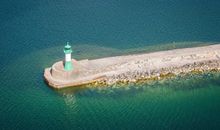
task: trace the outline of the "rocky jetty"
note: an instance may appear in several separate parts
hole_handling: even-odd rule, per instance
[[[73,59],[72,60],[74,67],[73,71],[65,71],[63,65],[63,61],[58,62],[54,64],[51,68],[46,68],[44,74],[45,79],[48,84],[54,88],[58,89],[67,87],[84,85],[87,84],[105,84],[110,85],[118,83],[126,83],[135,82],[139,80],[155,79],[155,80],[169,76],[173,76],[193,72],[200,72],[213,70],[220,71],[220,44],[214,45],[199,47],[179,49],[164,51],[150,53],[144,54],[139,54],[123,56],[110,57],[92,60],[85,60],[77,61]]]

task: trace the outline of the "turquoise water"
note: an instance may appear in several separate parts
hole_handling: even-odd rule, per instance
[[[73,47],[73,57],[79,60],[87,58],[91,59],[110,56],[148,52],[178,48],[215,44],[220,41],[220,2],[216,0],[209,1],[203,0],[187,0],[183,1],[173,0],[156,0],[152,1],[138,0],[134,1],[128,0],[73,0],[58,1],[40,0],[36,1],[32,0],[27,1],[21,0],[17,1],[9,0],[2,0],[0,3],[0,56],[1,60],[0,65],[0,129],[220,129],[220,73],[215,72],[196,75],[188,75],[184,77],[177,77],[160,81],[122,86],[101,87],[65,89],[61,91],[57,91],[50,88],[45,84],[42,77],[44,68],[50,66],[57,61],[63,59],[64,55],[62,50],[66,41],[69,41]]]

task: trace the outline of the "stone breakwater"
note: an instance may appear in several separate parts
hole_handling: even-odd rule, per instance
[[[172,67],[156,69],[148,70],[136,70],[125,72],[120,74],[114,75],[108,77],[104,80],[97,81],[96,84],[104,84],[111,85],[117,83],[129,83],[136,82],[139,80],[159,80],[159,79],[177,75],[186,74],[192,72],[196,72],[196,73],[208,71],[219,71],[220,69],[220,61],[214,60],[210,61],[207,61],[190,64],[187,64],[180,67]]]
[[[220,70],[220,44],[216,44],[218,45],[213,45],[201,47],[187,48],[156,52],[151,53],[141,54],[122,56],[110,57],[92,60],[85,60],[77,61],[73,59],[74,70],[69,72],[65,71],[64,70],[62,61],[56,63],[50,68],[46,68],[44,74],[45,79],[48,84],[53,87],[58,89],[67,87],[84,85],[87,84],[105,84],[110,85],[118,83],[126,83],[135,82],[139,80],[155,79],[159,79],[168,76],[172,76],[189,73],[194,71],[199,72],[215,70],[217,71]]]

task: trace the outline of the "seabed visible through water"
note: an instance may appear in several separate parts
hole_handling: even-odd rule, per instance
[[[16,58],[13,63],[9,64],[2,69],[1,76],[4,81],[1,91],[3,99],[1,99],[2,109],[1,118],[4,126],[8,126],[12,116],[15,117],[12,121],[17,123],[13,128],[32,128],[28,122],[33,122],[33,128],[37,125],[46,128],[63,128],[64,125],[66,129],[71,128],[77,129],[78,128],[108,128],[117,129],[119,125],[124,128],[132,129],[135,125],[138,129],[145,128],[194,128],[193,125],[201,129],[209,124],[219,126],[220,104],[219,91],[220,93],[220,72],[214,72],[199,74],[191,74],[184,76],[179,76],[155,81],[145,82],[140,82],[136,84],[91,87],[83,86],[85,87],[70,88],[59,91],[50,88],[45,84],[42,76],[44,68],[49,66],[63,58],[62,46],[58,46],[38,51],[22,56]],[[73,57],[80,59],[88,58],[90,59],[102,57],[133,53],[146,52],[156,50],[161,50],[172,49],[180,47],[185,47],[183,43],[179,44],[172,43],[163,45],[146,47],[146,51],[137,49],[132,49],[124,50],[87,45],[81,45],[73,46]],[[10,79],[14,74],[19,74],[19,76],[13,79],[12,83]],[[34,60],[29,64],[22,64],[29,61],[30,59]],[[186,43],[185,46],[193,45],[192,43]],[[3,95],[14,95],[9,97]],[[56,123],[59,119],[60,123]],[[199,46],[199,44],[194,45]]]

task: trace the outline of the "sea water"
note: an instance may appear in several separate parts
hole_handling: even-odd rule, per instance
[[[183,77],[175,77],[165,80],[136,84],[132,84],[120,86],[116,85],[111,86],[71,88],[58,91],[50,88],[45,83],[43,79],[43,74],[44,68],[49,67],[55,62],[64,59],[63,47],[68,40],[71,44],[73,49],[73,57],[78,60],[85,59],[92,59],[104,57],[149,52],[188,47],[200,46],[219,43],[220,39],[220,2],[217,0],[208,1],[204,0],[187,0],[183,1],[175,0],[91,0],[66,0],[62,1],[42,0],[35,1],[31,0],[27,1],[23,0],[16,1],[10,0],[0,0],[0,7],[0,120],[0,129],[220,129],[220,73],[215,72],[200,74],[190,74]]]

